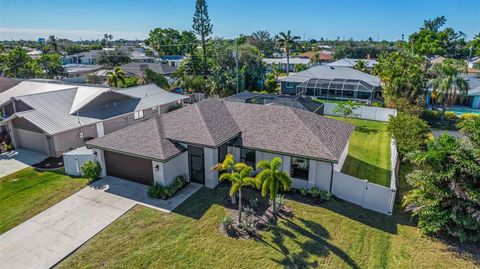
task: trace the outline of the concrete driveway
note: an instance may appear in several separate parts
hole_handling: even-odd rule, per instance
[[[0,178],[20,170],[42,161],[48,157],[48,156],[42,153],[25,149],[18,149],[13,151],[2,153],[0,156]]]
[[[21,268],[50,268],[59,262],[138,203],[160,210],[168,212],[172,210],[200,188],[199,184],[191,183],[170,199],[165,201],[149,198],[146,194],[147,186],[111,177],[106,177],[85,188],[0,236],[0,267],[12,269]]]

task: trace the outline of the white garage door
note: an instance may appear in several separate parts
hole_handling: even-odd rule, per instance
[[[18,135],[17,137],[19,141],[17,142],[20,146],[20,148],[23,148],[47,154],[46,146],[45,141],[45,135],[41,133],[38,133],[22,129],[17,129],[17,133]]]

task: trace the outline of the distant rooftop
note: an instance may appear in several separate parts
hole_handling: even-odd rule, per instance
[[[287,62],[287,58],[264,58],[262,61],[267,64],[286,64]],[[289,61],[290,64],[305,64],[305,65],[309,64],[310,60],[309,58],[290,58]]]

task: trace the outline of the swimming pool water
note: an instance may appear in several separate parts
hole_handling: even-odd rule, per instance
[[[452,108],[448,108],[447,111],[451,111],[457,114],[458,115],[466,114],[467,113],[480,114],[480,110],[466,107],[465,108],[461,107],[450,107]]]

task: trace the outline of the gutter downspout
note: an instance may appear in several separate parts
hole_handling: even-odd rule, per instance
[[[335,164],[331,163],[331,176],[330,180],[329,193],[332,193],[333,177],[334,169],[334,165]]]

